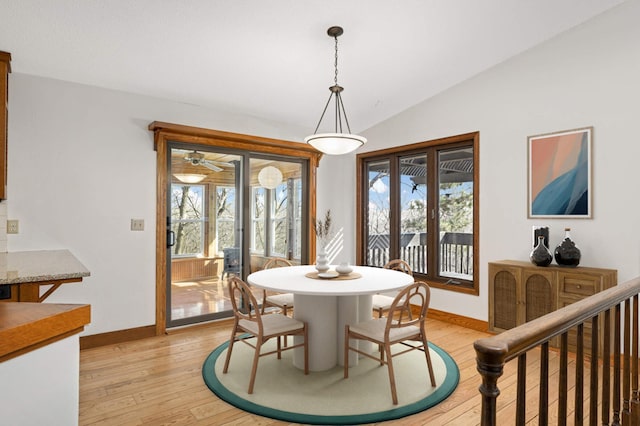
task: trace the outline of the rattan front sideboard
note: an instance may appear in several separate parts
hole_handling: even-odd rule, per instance
[[[489,279],[489,331],[500,332],[515,327],[616,285],[617,281],[617,271],[613,269],[593,268],[580,266],[573,268],[556,266],[538,267],[529,262],[510,260],[502,260],[488,263]],[[569,333],[569,350],[575,348],[575,333]],[[585,326],[585,339],[590,337],[590,330]]]

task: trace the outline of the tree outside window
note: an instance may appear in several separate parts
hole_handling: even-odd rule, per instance
[[[175,239],[175,243],[171,249],[173,257],[190,256],[200,256],[204,255],[204,225],[205,221],[204,208],[204,186],[200,185],[183,185],[173,184],[171,188],[171,224]]]
[[[236,192],[234,187],[217,186],[216,191],[216,225],[217,247],[218,253],[221,253],[224,248],[235,247],[235,200]]]
[[[287,244],[288,224],[288,207],[287,209],[288,197],[287,185],[286,182],[271,191],[272,199],[272,212],[270,216],[272,241],[271,242],[270,255],[282,257],[287,257],[288,248]]]

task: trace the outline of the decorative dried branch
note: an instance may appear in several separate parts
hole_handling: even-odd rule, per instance
[[[315,232],[318,239],[323,240],[328,239],[331,234],[332,222],[331,214],[330,210],[327,210],[324,221],[320,220],[314,220],[315,224]]]

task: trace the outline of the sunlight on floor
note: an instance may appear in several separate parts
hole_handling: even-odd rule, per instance
[[[221,312],[230,311],[232,307],[228,296],[227,279],[221,279],[217,277],[204,277],[187,281],[173,282],[171,288],[171,319],[175,320]],[[260,300],[262,296],[262,290],[256,290],[255,294]]]

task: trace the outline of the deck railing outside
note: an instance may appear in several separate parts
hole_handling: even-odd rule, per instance
[[[445,275],[449,273],[459,276],[473,276],[473,235],[469,233],[463,233],[445,232],[440,239],[440,272]],[[414,273],[427,273],[426,268],[428,252],[425,243],[425,234],[407,234],[403,234],[399,258],[405,260],[411,267]],[[382,266],[391,260],[389,253],[389,242],[388,235],[372,235],[367,254],[367,264],[373,266]]]
[[[590,425],[638,425],[640,420],[640,402],[638,398],[638,322],[640,281],[640,277],[609,289],[495,336],[478,340],[474,344],[477,357],[477,368],[483,380],[479,390],[482,396],[481,426],[497,425],[497,400],[500,393],[498,382],[507,362],[517,359],[517,404],[515,425],[523,425],[531,420],[526,418],[526,402],[532,400],[526,393],[527,366],[526,361],[527,353],[535,348],[540,348],[539,390],[537,415],[539,425],[547,425],[556,415],[549,413],[549,346],[554,338],[560,341],[557,399],[557,424],[562,425],[569,424],[581,425],[588,416]],[[575,375],[573,395],[569,395],[568,338],[570,329],[576,332]],[[584,377],[585,363],[590,364],[588,378]],[[591,339],[585,338],[589,326]],[[573,407],[569,407],[569,401],[573,401]],[[567,419],[569,413],[573,413],[571,418]]]

